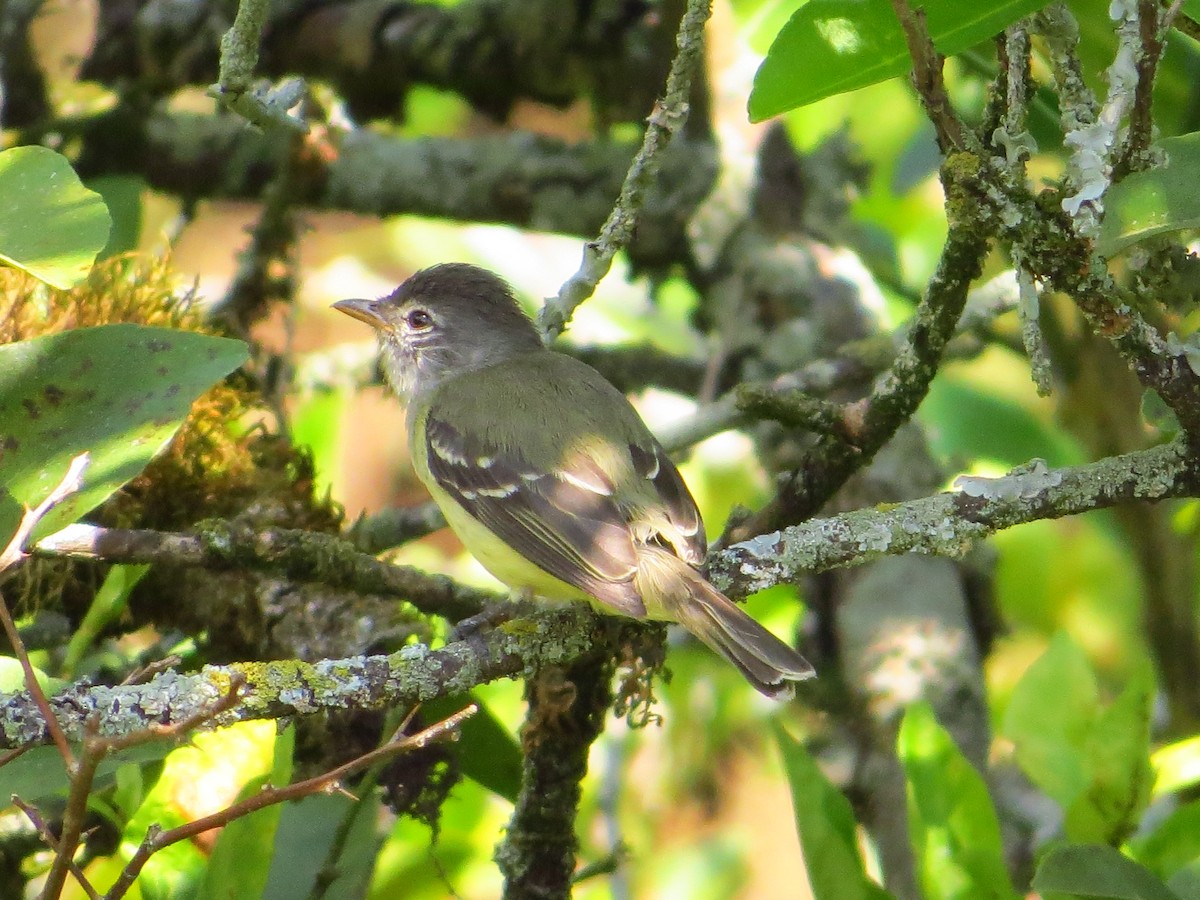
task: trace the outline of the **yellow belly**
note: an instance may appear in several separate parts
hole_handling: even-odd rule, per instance
[[[450,526],[469,552],[496,578],[514,590],[525,590],[543,598],[559,600],[563,599],[592,600],[585,592],[553,576],[513,550],[485,526],[467,512],[444,491],[435,484],[426,484]]]

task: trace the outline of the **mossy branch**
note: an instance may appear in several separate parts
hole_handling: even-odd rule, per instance
[[[78,684],[48,699],[55,718],[70,741],[80,740],[88,727],[99,737],[116,738],[153,727],[170,726],[204,713],[228,693],[231,684],[241,683],[236,705],[209,720],[215,726],[239,721],[307,715],[326,710],[379,709],[411,705],[437,697],[463,693],[478,685],[501,678],[525,675],[542,666],[568,663],[589,653],[604,638],[605,622],[583,606],[550,610],[534,618],[515,620],[436,649],[414,644],[388,656],[360,656],[311,664],[293,660],[208,666],[191,675],[164,671],[145,684],[110,686]],[[47,727],[34,699],[26,692],[0,696],[0,750],[46,743]]]

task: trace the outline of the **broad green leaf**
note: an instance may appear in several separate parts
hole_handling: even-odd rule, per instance
[[[1200,860],[1200,800],[1194,800],[1174,810],[1148,834],[1132,840],[1130,849],[1135,859],[1162,878],[1169,878],[1182,869]]]
[[[1113,846],[1121,844],[1134,829],[1149,799],[1152,779],[1149,756],[1151,688],[1145,677],[1135,677],[1116,701],[1101,713],[1093,724],[1084,750],[1090,781],[1084,793],[1066,810],[1065,833],[1071,841],[1082,843],[1103,843]]]
[[[519,791],[522,772],[522,753],[515,739],[501,723],[475,695],[436,698],[422,705],[423,720],[432,723],[456,713],[470,703],[475,703],[479,710],[463,722],[459,728],[461,737],[454,746],[463,774],[510,802],[515,803]]]
[[[929,704],[921,701],[908,708],[900,728],[897,749],[907,782],[909,828],[918,875],[926,900],[973,900],[977,898],[1016,898],[1006,868],[998,820],[985,782],[936,720]]]
[[[84,279],[107,240],[110,227],[110,215],[100,195],[84,187],[66,159],[50,149],[38,146],[24,146],[0,152],[0,261],[22,269],[57,288],[70,288]]]
[[[1014,744],[1017,761],[1032,781],[1066,809],[1082,795],[1091,781],[1085,750],[1098,710],[1098,690],[1095,678],[1083,654],[1063,632],[1056,634],[1046,652],[1030,666],[1015,688],[1002,724],[1002,733]]]
[[[234,820],[223,828],[212,850],[197,900],[262,900],[273,858],[275,838],[281,814],[281,804],[275,804]],[[273,763],[269,773],[265,771],[246,780],[238,800],[257,793],[268,783],[275,786],[287,785],[291,780],[295,733],[294,727],[288,727],[277,733],[274,723],[260,722],[251,746],[251,752],[266,750],[268,744],[273,744]]]
[[[775,40],[756,75],[749,102],[750,119],[757,122],[826,97],[856,89],[906,73],[912,66],[904,36],[889,0],[811,0],[796,11]],[[1044,6],[1043,0],[979,0],[967,4],[958,0],[929,0],[923,3],[927,27],[937,49],[948,57],[992,37],[1014,22]]]
[[[323,868],[332,865],[337,874],[321,895],[322,900],[361,900],[379,851],[381,839],[378,826],[382,793],[375,789],[357,801],[345,794],[318,794],[284,805],[275,840],[275,850],[269,878],[261,900],[290,900],[309,897],[317,877]],[[340,844],[341,853],[334,859],[329,858]],[[411,895],[416,885],[411,885],[405,896]]]
[[[62,667],[66,673],[73,675],[81,661],[97,637],[107,625],[121,615],[133,589],[150,568],[149,564],[135,565],[115,565],[111,567],[99,589],[96,593],[83,619],[70,638]]]
[[[101,255],[102,259],[138,250],[143,224],[143,192],[147,190],[146,182],[141,178],[129,175],[107,175],[88,180],[88,186],[102,197],[112,218],[112,226]]]
[[[953,374],[934,381],[919,414],[922,420],[933,424],[931,440],[937,453],[952,459],[994,460],[1009,467],[1020,465],[1036,457],[1044,458],[1051,467],[1079,464],[1086,460],[1079,449],[1062,431],[1049,428],[1032,410],[1013,399],[986,390]]]
[[[14,794],[29,803],[36,804],[54,797],[65,797],[69,784],[61,755],[56,747],[46,745],[33,748],[0,768],[0,795],[4,804]],[[172,746],[168,741],[160,740],[138,745],[110,755],[102,762],[96,776],[94,791],[104,790],[115,781],[117,771],[123,766],[132,764],[142,766],[159,761],[171,751]]]
[[[85,451],[91,453],[82,488],[48,514],[34,533],[35,540],[77,520],[138,474],[173,435],[187,414],[194,398],[244,361],[248,353],[243,342],[190,332],[128,324],[118,324],[69,331],[0,347],[0,483],[22,504],[35,507],[60,482],[72,458]],[[0,533],[12,534],[16,522],[0,521]]]
[[[1097,251],[1106,256],[1114,254],[1141,240],[1157,235],[1180,230],[1200,228],[1200,131],[1164,139],[1156,145],[1167,155],[1165,162],[1149,170],[1132,173],[1110,188],[1105,199],[1105,214],[1097,241]]]
[[[1181,900],[1178,896],[1148,870],[1111,847],[1083,845],[1066,845],[1052,850],[1042,861],[1032,881],[1032,889],[1042,892],[1054,891],[1092,898],[1112,898],[1116,900]]]
[[[777,726],[776,734],[791,791],[797,828],[807,873],[815,900],[879,900],[893,896],[868,878],[858,848],[855,820],[849,802],[825,777],[802,745]]]

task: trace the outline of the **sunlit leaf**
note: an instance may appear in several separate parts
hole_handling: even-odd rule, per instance
[[[1164,139],[1156,145],[1167,155],[1165,162],[1150,169],[1130,174],[1108,191],[1105,201],[1105,213],[1096,247],[1101,254],[1110,255],[1149,237],[1170,232],[1200,227],[1200,131]]]
[[[1015,688],[1004,718],[1002,733],[1015,744],[1017,760],[1030,779],[1066,809],[1086,790],[1091,779],[1085,749],[1093,723],[1098,715],[1099,693],[1094,675],[1083,654],[1064,632],[1054,637],[1045,653],[1031,665]]]
[[[261,900],[266,885],[274,854],[275,837],[281,814],[281,805],[275,804],[234,820],[223,828],[210,855],[198,900]],[[264,750],[272,741],[274,746],[272,768],[246,780],[241,791],[241,797],[251,796],[266,785],[283,786],[291,781],[295,728],[289,726],[276,734],[274,728],[260,728],[254,737],[253,750]]]
[[[760,121],[805,104],[904,74],[912,65],[904,36],[889,0],[811,0],[796,11],[774,41],[755,78],[749,102],[750,120]],[[1020,18],[1044,6],[1043,0],[978,0],[969,4],[953,0],[928,0],[922,4],[928,30],[938,51],[949,57],[991,37]]]
[[[1200,783],[1200,736],[1193,736],[1168,745],[1157,750],[1152,756],[1152,765],[1155,772],[1154,794],[1156,797]]]
[[[72,458],[84,451],[91,453],[82,488],[50,512],[35,532],[36,539],[79,519],[138,473],[171,438],[199,394],[244,361],[248,352],[243,342],[196,333],[130,324],[118,324],[68,331],[0,347],[0,481],[19,503],[35,507],[62,479]],[[16,523],[0,520],[0,531],[11,535]]]
[[[966,900],[979,897],[1016,899],[1007,871],[997,816],[984,780],[937,721],[929,704],[922,701],[908,708],[900,728],[896,747],[906,777],[910,836],[920,882],[927,900]]]
[[[70,288],[84,279],[108,238],[111,217],[101,196],[84,186],[64,156],[44,147],[23,145],[0,153],[0,260],[17,267],[58,288]]]
[[[797,828],[807,873],[815,900],[879,900],[893,896],[867,877],[858,848],[855,820],[849,802],[825,777],[802,745],[777,727],[776,738],[781,751],[792,796]]]
[[[247,721],[211,732],[192,735],[190,744],[173,750],[167,757],[160,777],[122,833],[120,853],[127,860],[135,853],[150,826],[157,825],[165,830],[222,810],[234,802],[247,784],[258,784],[273,770],[276,726],[273,721]],[[172,845],[151,856],[138,880],[144,896],[168,897],[197,896],[208,865],[208,855],[196,841],[184,841]],[[209,843],[217,835],[208,835]]]

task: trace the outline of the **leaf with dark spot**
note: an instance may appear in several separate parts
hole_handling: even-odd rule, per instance
[[[92,454],[81,490],[49,513],[35,533],[36,539],[78,519],[139,473],[170,439],[187,414],[193,399],[244,361],[248,353],[243,342],[201,334],[130,324],[120,324],[74,330],[0,347],[0,468],[0,482],[20,504],[35,506],[59,483],[71,459],[85,450]],[[17,520],[0,516],[0,539],[14,532]],[[168,382],[156,372],[165,366]]]

